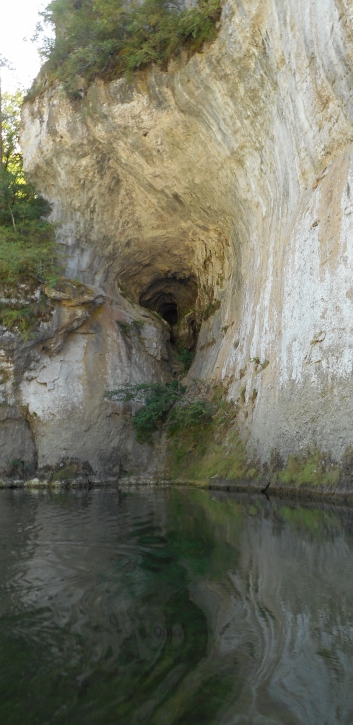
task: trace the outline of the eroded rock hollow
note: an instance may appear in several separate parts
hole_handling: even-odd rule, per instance
[[[353,445],[353,396],[351,390],[353,362],[353,164],[353,9],[349,0],[225,0],[217,39],[199,54],[171,63],[167,72],[153,68],[137,74],[132,82],[122,79],[106,84],[98,80],[80,101],[71,102],[60,88],[53,86],[23,108],[22,141],[25,166],[38,191],[51,202],[59,242],[66,254],[67,275],[91,289],[91,301],[63,299],[55,314],[76,310],[75,322],[65,322],[63,335],[59,322],[43,323],[40,339],[22,348],[16,389],[4,382],[3,432],[6,447],[16,446],[14,425],[21,426],[27,458],[44,467],[66,458],[88,463],[95,475],[115,474],[122,470],[154,470],[159,456],[148,447],[137,444],[123,411],[103,400],[104,390],[120,383],[165,379],[170,373],[170,327],[183,320],[189,347],[197,347],[191,377],[227,383],[229,397],[239,404],[239,422],[250,453],[265,463],[275,450],[283,457],[317,447],[339,461]],[[12,450],[4,458],[18,458],[18,451]]]

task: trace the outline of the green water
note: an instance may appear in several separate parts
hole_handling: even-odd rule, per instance
[[[112,490],[61,492],[0,491],[0,725],[212,725],[328,725],[353,723],[353,511],[347,508],[301,506],[285,502],[180,489],[161,491],[149,489],[129,493]]]

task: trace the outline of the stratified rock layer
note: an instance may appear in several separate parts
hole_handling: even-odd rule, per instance
[[[81,101],[72,103],[55,87],[24,107],[22,143],[26,167],[36,188],[53,203],[53,220],[59,223],[59,241],[68,248],[68,274],[105,290],[112,300],[119,301],[118,289],[126,290],[135,303],[153,297],[157,288],[166,296],[172,283],[183,315],[191,301],[199,316],[206,308],[191,376],[227,382],[230,396],[239,403],[242,428],[249,441],[249,448],[266,462],[275,448],[282,457],[317,447],[339,460],[353,443],[353,395],[351,389],[353,362],[353,102],[353,8],[349,0],[226,0],[218,39],[203,53],[171,65],[167,73],[155,69],[139,74],[130,85],[123,78],[107,85],[98,81]],[[63,416],[46,388],[45,409],[69,438],[72,434],[72,421]],[[80,410],[89,396],[86,379],[82,375],[72,394],[72,411]],[[75,360],[85,338],[77,336],[61,352]],[[33,399],[29,382],[22,383],[23,403]],[[87,425],[84,433],[87,448],[97,445]],[[108,337],[99,347],[104,361]],[[133,361],[141,354],[136,346]],[[148,367],[145,378],[154,372]]]

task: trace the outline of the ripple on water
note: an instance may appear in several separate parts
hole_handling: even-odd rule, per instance
[[[150,490],[128,493],[106,490],[67,492],[0,491],[0,722],[12,725],[57,723],[61,725],[132,725],[143,722],[153,725],[219,725],[316,725],[351,724],[353,720],[353,513],[350,509],[307,506],[189,490]]]

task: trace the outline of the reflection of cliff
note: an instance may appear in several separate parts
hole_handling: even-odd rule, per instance
[[[353,269],[351,195],[353,123],[351,94],[353,18],[348,0],[298,0],[239,3],[227,0],[223,4],[221,27],[216,41],[186,62],[171,64],[167,73],[154,69],[138,74],[130,85],[122,79],[109,84],[95,83],[80,102],[70,103],[58,88],[52,88],[24,108],[22,138],[25,166],[37,187],[53,204],[53,220],[59,224],[58,238],[68,251],[68,274],[104,290],[116,306],[124,305],[120,292],[129,295],[135,306],[132,314],[137,318],[143,306],[151,307],[170,323],[185,317],[193,337],[202,321],[192,376],[230,382],[229,394],[240,406],[239,421],[262,460],[268,460],[273,447],[283,455],[317,446],[339,458],[352,443],[352,398],[346,387],[352,373],[352,273]],[[53,463],[72,434],[70,406],[48,401],[48,412],[42,417],[40,390],[29,400],[26,385],[20,401],[38,416],[37,444],[46,463]],[[82,335],[72,334],[71,346],[79,360],[72,365],[72,379],[77,395],[75,410],[86,406],[87,388],[100,394],[98,375],[86,378],[82,365]],[[98,445],[93,434],[95,407],[84,422],[76,457],[85,456],[97,470]],[[49,417],[59,425],[57,445],[45,435]],[[131,381],[141,379],[128,359],[123,374]],[[153,364],[146,367],[145,377],[163,375]],[[142,350],[134,342],[132,359],[142,358]],[[115,354],[124,347],[109,336]],[[117,459],[122,460],[129,440],[124,441]],[[100,352],[110,354],[106,338]],[[116,450],[113,440],[106,449]]]
[[[219,670],[231,661],[246,678],[240,695],[229,699],[218,722],[302,725],[306,723],[349,723],[353,717],[352,665],[353,651],[351,601],[353,587],[350,572],[352,561],[352,540],[345,528],[346,522],[336,513],[269,504],[264,518],[262,505],[250,507],[251,515],[243,518],[238,540],[238,560],[236,564],[223,567],[219,577],[211,566],[210,574],[191,588],[193,599],[206,611],[212,631],[212,661],[218,659]],[[213,506],[224,513],[223,528],[212,528],[217,534],[215,550],[234,540],[231,505],[218,502]],[[237,522],[242,506],[235,501],[233,505]],[[214,512],[207,513],[207,519],[214,519]]]
[[[89,706],[93,725],[118,719],[122,724],[183,725],[192,722],[208,725],[318,725],[350,725],[353,715],[352,660],[353,656],[352,583],[352,514],[348,511],[334,511],[275,504],[183,491],[164,493],[147,491],[125,496],[109,491],[58,495],[40,496],[21,523],[27,530],[20,565],[11,563],[3,577],[4,588],[17,577],[9,609],[5,610],[0,637],[23,651],[33,695],[31,705],[34,722],[38,703],[51,713],[57,692],[58,672],[67,707],[66,715],[82,722]],[[20,684],[13,667],[24,667],[19,655],[7,677]],[[3,529],[12,547],[16,538],[5,521]],[[37,684],[45,667],[45,693]],[[22,495],[25,513],[29,494]]]

